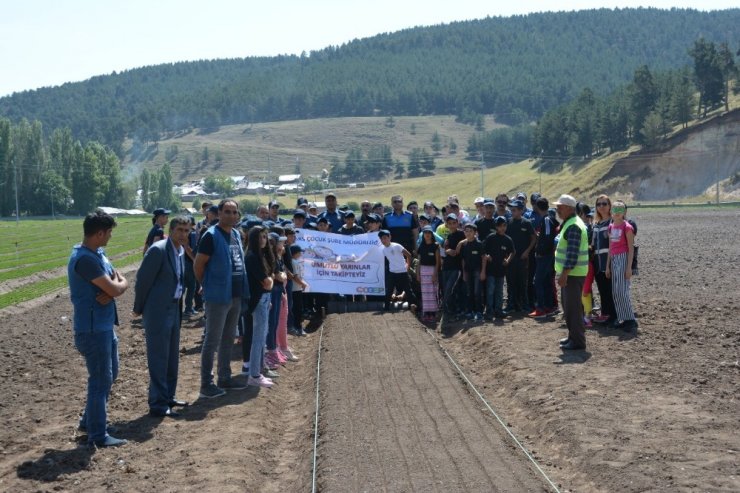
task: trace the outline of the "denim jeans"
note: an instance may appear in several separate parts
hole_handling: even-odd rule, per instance
[[[460,277],[460,270],[442,270],[444,289],[443,293],[444,299],[443,305],[445,313],[449,314],[453,314],[461,308],[458,304],[457,294],[456,290],[458,281]]]
[[[502,312],[503,304],[503,289],[505,277],[495,277],[489,274],[486,276],[486,294],[487,316],[491,317],[495,314],[499,314]]]
[[[87,395],[87,400],[81,423],[85,425],[87,429],[89,443],[100,442],[106,438],[107,404],[112,384],[116,380],[119,369],[118,346],[118,339],[114,330],[100,332],[88,331],[75,333],[75,346],[85,359],[88,372]]]
[[[277,329],[279,321],[279,316],[281,307],[283,290],[284,290],[284,285],[275,283],[271,293],[271,305],[269,311],[269,319],[266,346],[268,350],[275,350],[277,347]]]
[[[535,284],[536,300],[536,305],[538,309],[543,310],[554,308],[553,297],[553,288],[554,256],[550,255],[536,257],[536,267],[534,280]]]
[[[270,305],[271,301],[271,293],[264,293],[260,298],[252,313],[252,339],[249,360],[249,375],[255,378],[259,377],[263,364],[263,358],[268,329]]]
[[[230,365],[232,348],[239,316],[241,311],[241,298],[235,296],[230,303],[216,303],[209,301],[205,303],[206,324],[204,341],[202,346],[201,359],[201,386],[205,387],[214,381],[212,373],[214,361],[214,353],[218,351],[218,381],[228,381],[232,375]]]

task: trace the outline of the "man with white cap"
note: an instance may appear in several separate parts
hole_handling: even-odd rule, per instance
[[[585,329],[583,319],[583,308],[581,298],[583,287],[588,271],[588,240],[586,227],[582,220],[576,215],[576,199],[564,193],[555,203],[562,226],[560,232],[560,237],[555,254],[555,270],[558,277],[558,285],[561,289],[561,296],[566,324],[568,329],[568,336],[560,341],[561,350],[582,350],[586,348]]]

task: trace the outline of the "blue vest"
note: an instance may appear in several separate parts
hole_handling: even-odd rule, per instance
[[[208,232],[212,235],[214,242],[214,251],[206,265],[203,280],[203,299],[210,302],[226,304],[232,301],[232,264],[230,246],[221,232],[217,231],[215,225],[208,228]],[[232,228],[231,235],[240,244],[240,254],[244,268],[242,292],[242,298],[249,299],[249,293],[244,256],[239,234],[236,230]]]
[[[104,250],[100,247],[96,253],[82,245],[76,245],[73,249],[68,264],[68,277],[71,299],[74,309],[74,315],[73,319],[75,332],[99,332],[112,331],[114,326],[118,324],[117,310],[115,300],[105,305],[99,304],[96,300],[96,296],[101,293],[101,289],[81,277],[75,270],[76,263],[84,256],[90,257],[100,264],[106,274],[110,276],[113,272],[113,267],[105,255]]]

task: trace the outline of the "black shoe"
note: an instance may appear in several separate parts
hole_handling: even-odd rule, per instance
[[[495,313],[495,318],[502,319],[503,319],[509,316],[509,312],[507,311],[501,311]]]
[[[563,346],[569,343],[570,341],[569,337],[565,337],[559,341],[560,346]]]
[[[572,341],[568,341],[567,343],[560,346],[562,350],[585,350],[587,346],[583,345],[578,345],[576,344]]]
[[[217,384],[218,387],[224,390],[237,390],[246,389],[248,386],[246,379],[240,375],[232,377],[226,381],[219,381]]]
[[[182,415],[180,413],[172,410],[173,409],[168,408],[165,412],[161,411],[150,410],[149,414],[153,417],[161,417],[178,418]]]
[[[177,407],[185,407],[189,406],[189,402],[175,399],[172,399],[168,404],[170,408]]]

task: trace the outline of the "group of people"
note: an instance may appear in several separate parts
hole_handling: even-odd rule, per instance
[[[178,418],[175,408],[189,405],[176,397],[181,319],[203,312],[205,323],[201,353],[200,398],[215,398],[225,394],[226,390],[273,386],[279,367],[299,358],[288,344],[288,334],[304,336],[304,317],[326,305],[331,293],[305,293],[301,246],[295,243],[296,230],[307,229],[346,235],[377,232],[386,261],[386,295],[381,298],[387,310],[403,302],[425,322],[467,319],[481,321],[507,317],[517,312],[539,319],[557,314],[559,296],[569,333],[559,344],[566,351],[586,348],[585,327],[596,322],[631,331],[637,328],[630,300],[630,279],[636,267],[635,223],[626,220],[626,204],[603,195],[597,197],[595,211],[566,194],[553,203],[536,193],[529,198],[533,207],[527,208],[528,196],[520,192],[512,199],[503,193],[494,198],[476,197],[474,213],[465,211],[454,194],[441,209],[431,201],[404,205],[402,196],[392,196],[390,211],[381,204],[363,201],[357,215],[346,207],[339,207],[335,194],[327,193],[323,212],[301,197],[289,217],[280,217],[281,205],[276,200],[258,208],[254,217],[242,217],[237,201],[229,199],[203,205],[203,220],[197,223],[190,215],[169,218],[170,210],[154,210],[153,225],[145,243],[144,257],[136,277],[134,315],[143,317],[150,380],[148,402],[151,416]],[[99,447],[120,446],[127,441],[112,437],[106,418],[106,403],[118,370],[117,338],[113,327],[118,324],[115,299],[126,291],[129,282],[114,269],[104,252],[116,223],[113,217],[99,210],[84,218],[84,241],[74,248],[67,267],[74,313],[75,345],[85,358],[89,374],[87,402],[78,426],[88,432],[88,443]],[[241,375],[231,372],[231,350],[237,337],[241,339],[243,359]],[[600,315],[592,319],[592,285],[595,279],[600,295]]]

